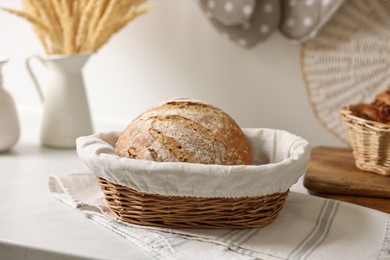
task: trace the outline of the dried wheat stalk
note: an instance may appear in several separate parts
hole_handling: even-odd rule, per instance
[[[148,12],[151,8],[144,5],[145,0],[49,0],[45,1],[39,0],[23,0],[23,11],[0,7],[0,9],[23,18],[32,24],[35,31],[47,54],[73,54],[85,52],[95,52],[103,46],[112,36],[127,25],[131,21],[139,16]]]

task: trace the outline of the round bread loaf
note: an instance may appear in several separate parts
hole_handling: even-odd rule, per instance
[[[175,98],[163,102],[144,112],[131,122],[125,130],[120,136],[115,147],[116,153],[121,156],[137,159],[151,160],[161,162],[185,162],[207,164],[236,165],[248,165],[253,163],[252,155],[250,145],[242,131],[235,121],[227,114],[218,108],[200,101],[186,98]]]

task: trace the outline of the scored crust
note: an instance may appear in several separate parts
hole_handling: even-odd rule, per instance
[[[212,105],[197,100],[184,98],[178,98],[165,101],[157,105],[146,111],[133,120],[121,135],[117,141],[115,149],[117,154],[121,156],[137,159],[151,160],[161,162],[186,162],[208,164],[239,165],[244,164],[248,165],[253,163],[251,149],[249,143],[241,129],[231,117],[220,109]]]

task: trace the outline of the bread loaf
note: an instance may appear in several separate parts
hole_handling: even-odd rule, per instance
[[[377,94],[374,101],[368,104],[362,104],[357,108],[356,115],[360,117],[368,120],[380,122],[386,124],[390,124],[390,89],[388,89],[378,94]]]
[[[251,149],[248,141],[240,128],[234,120],[227,114],[220,109],[212,105],[196,100],[185,98],[174,98],[161,103],[144,112],[131,122],[125,130],[120,136],[115,147],[116,153],[121,156],[137,159],[151,160],[161,162],[184,162],[208,164],[237,165],[245,164],[248,165],[253,163]]]

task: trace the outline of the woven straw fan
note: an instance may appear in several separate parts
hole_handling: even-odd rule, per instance
[[[334,134],[344,142],[348,142],[339,114],[341,107],[348,104],[354,104],[364,102],[371,102],[376,94],[390,87],[390,1],[386,0],[347,0],[332,19],[320,32],[316,38],[302,45],[302,71],[311,104],[318,119]]]

